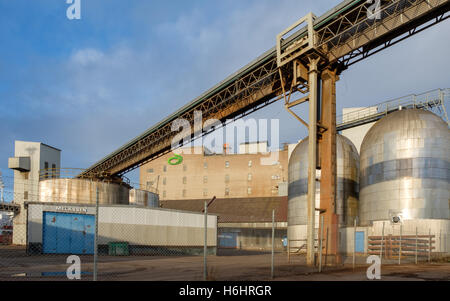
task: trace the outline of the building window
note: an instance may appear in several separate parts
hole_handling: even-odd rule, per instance
[[[252,180],[252,174],[250,173],[249,172],[247,180],[250,181]]]
[[[247,189],[247,194],[250,195],[252,194],[252,189],[253,188],[249,187]]]
[[[167,170],[167,166],[165,164],[163,167],[163,172],[166,172]]]
[[[208,193],[207,194],[207,189],[204,189],[203,192],[203,196],[205,196],[206,197]]]
[[[183,171],[187,171],[187,165],[183,165]]]
[[[205,176],[203,178],[203,182],[205,185],[208,181],[208,178],[209,177]]]
[[[154,169],[153,168],[149,168],[148,170],[147,168],[147,173],[153,173],[154,171]]]
[[[146,185],[147,189],[148,189],[153,186],[154,182],[152,181],[147,181]]]
[[[163,178],[163,185],[166,185],[166,178]]]
[[[225,188],[225,196],[229,196],[229,188]]]
[[[228,174],[226,175],[225,176],[225,183],[229,183],[230,182],[230,178]]]
[[[248,165],[248,167],[251,167],[252,165],[252,160],[249,160]]]
[[[166,198],[166,191],[164,189],[163,194],[163,198]]]
[[[208,163],[206,162],[205,161],[203,165],[205,170],[206,169],[208,168]]]
[[[186,184],[187,182],[187,178],[185,175],[183,178],[183,184]]]
[[[184,188],[182,191],[182,196],[185,197],[186,197],[187,192]]]
[[[28,200],[28,191],[24,191],[24,200]]]
[[[29,172],[25,172],[24,175],[24,180],[28,180],[29,176]]]
[[[225,161],[225,167],[228,168],[230,166],[229,161]]]
[[[279,175],[272,175],[272,180],[276,180],[280,179]]]

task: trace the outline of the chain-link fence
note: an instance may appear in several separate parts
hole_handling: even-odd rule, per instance
[[[69,279],[94,280],[173,280],[184,281],[207,280],[256,280],[285,279],[300,272],[319,272],[337,266],[333,248],[338,248],[342,258],[339,266],[367,266],[368,255],[379,255],[382,264],[424,264],[449,261],[449,234],[443,230],[447,224],[427,221],[396,224],[379,222],[370,226],[340,227],[338,238],[332,234],[335,227],[317,219],[314,244],[314,265],[307,268],[307,253],[306,224],[297,236],[292,234],[288,239],[286,212],[267,200],[263,201],[259,209],[245,205],[240,206],[230,203],[225,206],[212,200],[195,202],[196,208],[173,209],[165,203],[160,207],[124,204],[97,204],[97,200],[102,199],[102,191],[88,202],[73,203],[51,202],[39,202],[30,197],[17,212],[11,212],[13,222],[2,229],[2,238],[0,246],[0,280],[65,280]]]
[[[276,265],[280,263],[286,264],[283,243],[286,233],[286,223],[278,221],[276,210],[268,210],[264,217],[249,214],[248,212],[218,215],[208,211],[209,201],[204,203],[203,210],[192,211],[137,205],[99,204],[97,202],[77,203],[39,202],[29,198],[14,215],[10,233],[0,246],[0,280],[60,280],[67,279],[96,280],[179,280],[183,281],[204,280],[269,280],[276,274]],[[102,198],[101,192],[94,196],[97,200]]]

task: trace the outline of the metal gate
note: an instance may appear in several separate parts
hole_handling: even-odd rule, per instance
[[[44,212],[43,215],[43,253],[58,254],[93,254],[94,250],[94,245],[95,217],[92,215],[66,213]]]

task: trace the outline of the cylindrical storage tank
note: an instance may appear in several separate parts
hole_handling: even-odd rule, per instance
[[[343,136],[338,134],[336,138],[337,169],[336,186],[336,213],[338,216],[340,226],[353,225],[354,219],[357,215],[358,211],[358,196],[359,156],[355,147],[349,139]],[[308,158],[308,136],[298,144],[293,151],[289,159],[288,176],[288,235],[289,239],[302,239],[306,237],[307,214]],[[316,208],[320,208],[320,182],[316,180]],[[318,227],[318,213],[316,210],[316,227]],[[317,172],[317,179],[319,179],[319,172]]]
[[[99,192],[99,204],[129,204],[129,188],[125,185],[105,182],[93,181],[85,179],[54,178],[52,179],[41,180],[39,183],[39,201],[42,202],[78,203],[85,204],[95,204],[97,188]]]
[[[419,109],[408,109],[394,112],[383,118],[373,125],[364,138],[361,146],[360,201],[360,219],[362,224],[366,225],[378,220],[391,220],[396,217],[403,219],[449,219],[450,210],[449,206],[450,192],[450,131],[447,124],[439,117],[431,112]]]
[[[131,189],[129,195],[129,204],[132,205],[146,206],[147,207],[158,208],[159,206],[159,197],[156,193],[144,190],[136,189]]]

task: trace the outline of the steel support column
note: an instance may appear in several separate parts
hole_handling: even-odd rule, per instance
[[[318,93],[318,65],[319,59],[310,59],[309,70],[309,123],[308,121],[309,128],[308,151],[308,183],[307,206],[308,210],[307,231],[307,265],[311,266],[314,265],[314,258],[315,254],[314,250],[315,228],[315,202],[316,180],[317,153],[317,115]]]
[[[336,213],[336,82],[339,78],[335,70],[327,69],[321,72],[322,86],[322,96],[321,101],[320,124],[328,129],[322,133],[319,142],[319,160],[321,169],[320,188],[320,209],[323,210],[324,222],[324,227],[330,228],[330,238],[327,243],[328,257],[328,263],[335,264],[340,262],[339,253],[338,237],[339,233],[338,224],[338,217]]]

